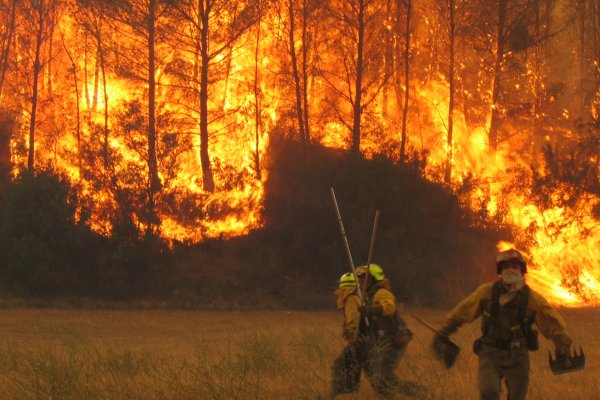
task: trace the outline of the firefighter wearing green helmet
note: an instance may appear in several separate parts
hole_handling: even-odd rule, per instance
[[[359,335],[368,339],[369,349],[366,361],[364,365],[364,370],[376,392],[386,398],[400,392],[406,393],[412,391],[405,382],[401,382],[395,372],[397,366],[409,342],[412,338],[412,332],[408,329],[406,324],[399,314],[396,299],[391,289],[389,280],[385,277],[383,269],[378,264],[371,264],[367,266],[357,267],[356,273],[358,281],[364,289],[364,303],[360,308],[361,317],[359,327]]]
[[[334,361],[332,368],[332,385],[330,398],[334,399],[337,395],[353,393],[357,392],[359,387],[361,367],[365,358],[366,351],[365,346],[365,342],[359,337],[358,332],[360,313],[359,309],[361,304],[360,298],[357,290],[355,276],[353,273],[349,272],[342,275],[339,280],[339,284],[335,294],[337,298],[337,307],[343,314],[342,337],[346,340],[346,345],[340,354]]]
[[[563,371],[567,372],[567,364],[572,360],[569,356],[572,341],[566,330],[565,322],[556,310],[552,308],[542,296],[525,284],[524,275],[527,271],[526,261],[522,254],[514,248],[498,253],[496,259],[496,272],[501,278],[497,281],[483,284],[452,310],[433,342],[433,351],[439,358],[443,358],[446,345],[449,341],[449,336],[465,323],[482,316],[482,336],[473,344],[473,350],[479,357],[478,386],[481,400],[500,400],[501,378],[505,380],[510,400],[525,400],[528,387],[530,366],[528,352],[539,349],[537,330],[533,328],[534,323],[542,334],[553,341],[556,348],[557,357],[565,363]]]

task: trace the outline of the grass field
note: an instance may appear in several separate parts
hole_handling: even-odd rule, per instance
[[[152,310],[90,310],[0,309],[0,399],[37,400],[186,399],[323,399],[329,390],[330,364],[344,344],[339,336],[340,315],[336,313],[300,312],[221,312]],[[476,382],[477,359],[470,350],[472,340],[477,337],[478,327],[476,323],[463,327],[453,338],[463,349],[454,369],[446,370],[430,356],[429,350],[432,334],[407,315],[407,321],[415,335],[397,371],[402,378],[422,385],[425,389],[416,397],[422,399],[477,399]],[[542,340],[540,352],[532,353],[531,381],[528,399],[561,400],[600,400],[600,310],[562,310],[573,337],[585,347],[587,358],[586,371],[555,377],[549,371],[547,357],[548,341]],[[445,313],[425,310],[410,310],[439,326]],[[359,395],[345,398],[376,399],[364,377]]]

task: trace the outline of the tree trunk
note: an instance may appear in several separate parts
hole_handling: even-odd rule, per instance
[[[405,45],[403,57],[404,65],[404,81],[405,85],[404,94],[402,115],[401,136],[400,159],[401,163],[405,161],[407,138],[407,130],[408,110],[410,95],[410,66],[411,28],[412,8],[413,4],[413,0],[405,0],[406,12],[406,25],[404,33],[404,37]],[[398,5],[397,11],[398,15],[398,20],[400,20],[400,12],[401,8],[399,3]]]
[[[390,28],[392,25],[393,13],[391,0],[386,0],[386,23],[388,27],[385,32],[385,46],[384,55],[385,75],[386,79],[392,76],[394,70],[393,61],[393,32]],[[387,82],[382,90],[382,116],[384,120],[388,120],[389,110],[390,86]]]
[[[102,34],[98,26],[97,37],[97,41],[99,61],[100,69],[102,76],[103,89],[104,107],[103,149],[104,168],[108,167],[109,163],[109,129],[108,125],[109,109],[109,105],[107,89],[106,68],[103,45]]]
[[[148,73],[148,91],[149,95],[148,116],[148,158],[149,180],[149,192],[148,207],[149,217],[153,222],[155,215],[155,195],[160,189],[160,180],[158,176],[156,146],[156,136],[155,115],[156,111],[155,98],[156,89],[155,72],[155,29],[156,17],[155,0],[149,0],[148,27],[148,60],[149,64]]]
[[[97,109],[98,102],[99,80],[99,62],[100,64],[99,58],[100,60],[99,53],[99,45],[97,45],[94,69],[94,84],[93,89],[92,106],[92,110],[96,111]]]
[[[48,49],[47,66],[47,94],[50,99],[53,95],[53,78],[52,74],[53,49],[54,27],[56,22],[52,20],[49,26],[50,30],[49,37]],[[52,17],[55,18],[55,16]]]
[[[254,154],[255,162],[255,168],[256,178],[260,180],[261,178],[260,155],[260,150],[261,118],[261,106],[259,78],[259,51],[260,39],[261,21],[259,20],[257,28],[255,48],[255,54],[254,87],[255,109],[255,156]]]
[[[12,168],[10,150],[10,140],[15,124],[15,119],[12,114],[4,112],[0,112],[0,190],[5,186],[9,184],[11,179],[11,172]]]
[[[62,44],[71,64],[72,71],[73,75],[75,93],[76,97],[76,129],[77,151],[78,168],[79,172],[80,180],[82,175],[83,167],[81,147],[81,120],[80,116],[81,112],[80,107],[79,81],[78,80],[77,65],[71,53],[67,47],[64,38],[61,33]]]
[[[365,0],[358,0],[358,31],[356,67],[355,92],[355,96],[353,106],[352,146],[350,151],[356,154],[360,154],[361,129],[362,109],[362,85],[364,61],[363,56],[364,43],[365,25],[364,17],[365,9]]]
[[[4,84],[6,75],[8,68],[10,51],[14,34],[15,29],[16,9],[16,0],[11,1],[11,14],[10,21],[7,33],[6,42],[2,49],[0,60],[0,104],[2,103],[3,91]]]
[[[45,11],[41,5],[42,9],[38,10],[38,23],[36,35],[35,50],[35,57],[33,67],[32,103],[31,104],[29,138],[28,165],[28,171],[35,172],[35,139],[36,117],[38,97],[39,76],[42,68],[41,63],[40,56],[43,39],[43,36],[45,24]]]
[[[208,26],[210,9],[207,4],[206,9],[204,0],[199,0],[199,5],[201,25],[201,62],[200,85],[200,157],[202,170],[203,184],[204,190],[208,192],[214,192],[215,188],[213,175],[209,156],[208,145],[208,87],[209,65],[210,60],[208,51],[209,39]]]
[[[302,95],[302,91],[298,66],[298,62],[295,47],[295,40],[294,33],[295,27],[294,4],[294,0],[289,0],[288,7],[290,21],[289,32],[289,40],[290,52],[292,67],[292,72],[294,81],[296,97],[296,111],[300,136],[300,140],[305,151],[307,147],[306,135],[304,129],[305,126],[304,121],[304,115],[302,107],[303,102]]]
[[[531,154],[532,162],[537,165],[537,155],[540,149],[540,140],[541,136],[540,127],[541,99],[541,94],[542,90],[541,85],[541,47],[540,43],[541,15],[541,7],[540,0],[534,0],[535,14],[535,37],[534,60],[534,72],[533,76],[534,82],[534,94],[532,122],[533,122],[532,137],[531,143],[532,143]]]
[[[88,57],[89,53],[88,50],[87,31],[84,35],[84,91],[86,103],[86,109],[89,111],[91,107],[90,102],[90,97],[88,83],[89,83],[88,76]]]
[[[579,95],[579,117],[583,120],[586,116],[586,107],[585,100],[586,96],[585,79],[585,58],[586,50],[585,52],[586,42],[586,0],[580,0],[580,52],[579,57],[580,81],[579,88],[580,86]]]
[[[449,34],[449,98],[447,138],[447,156],[444,180],[447,184],[451,183],[452,173],[453,145],[453,119],[455,90],[455,10],[455,0],[448,0],[449,8],[450,25]]]
[[[303,110],[303,114],[304,132],[306,140],[307,152],[310,146],[311,138],[309,120],[308,87],[308,31],[307,27],[309,18],[309,9],[307,0],[303,0],[302,37],[302,88]]]
[[[498,139],[498,129],[500,117],[500,102],[502,71],[504,60],[504,54],[506,42],[505,32],[506,18],[507,0],[499,0],[498,5],[498,17],[497,42],[497,48],[495,60],[493,80],[492,91],[492,102],[491,119],[489,137],[489,148],[493,153],[497,149]]]
[[[593,2],[594,12],[593,11],[594,41],[594,58],[596,61],[600,60],[600,4],[597,2]],[[598,88],[600,87],[600,65],[595,65],[595,87]]]

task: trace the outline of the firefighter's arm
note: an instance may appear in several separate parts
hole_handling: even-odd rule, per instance
[[[356,340],[360,318],[360,313],[359,309],[360,305],[360,298],[356,295],[350,295],[346,300],[344,307],[344,317],[343,337],[350,342],[352,342]]]
[[[564,320],[557,310],[550,305],[543,296],[536,292],[532,291],[531,293],[532,299],[531,306],[536,312],[535,322],[538,328],[544,337],[551,339],[554,343],[557,350],[568,350],[572,342],[572,340],[567,332],[566,325]]]
[[[443,335],[447,336],[454,332],[465,323],[473,321],[481,315],[481,300],[491,296],[491,288],[494,283],[486,283],[478,288],[470,295],[462,301],[449,313],[443,326],[439,331]]]
[[[395,297],[392,292],[387,289],[383,288],[378,290],[373,299],[373,306],[381,308],[380,315],[385,316],[393,316],[396,312],[397,306]]]

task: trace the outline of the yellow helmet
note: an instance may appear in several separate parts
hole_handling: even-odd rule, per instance
[[[356,282],[354,274],[350,272],[346,272],[341,276],[339,280],[339,284],[338,288],[354,287],[356,286]]]
[[[382,267],[377,264],[370,263],[369,270],[368,269],[369,275],[370,275],[377,281],[381,281],[386,278],[385,277]],[[356,268],[356,275],[359,276],[366,274],[367,270],[367,266],[363,265]]]

